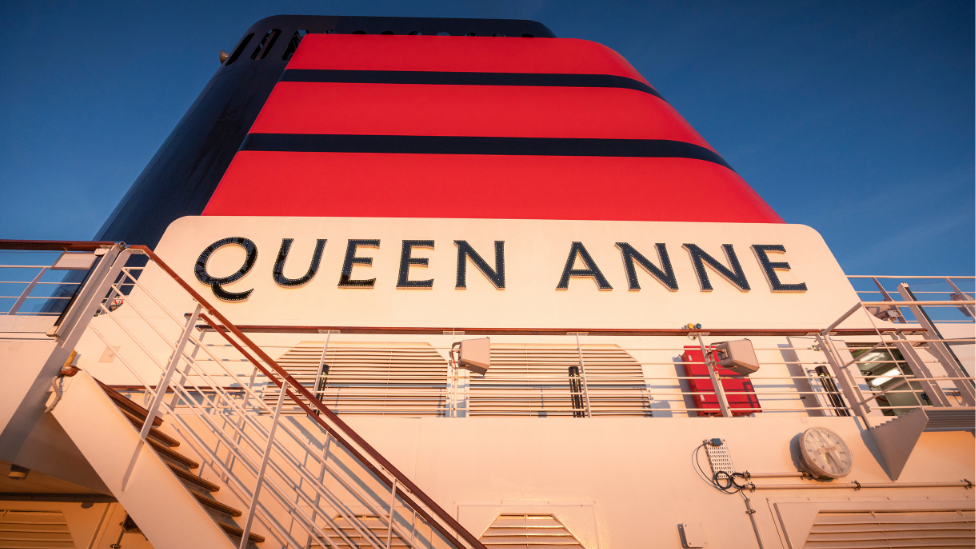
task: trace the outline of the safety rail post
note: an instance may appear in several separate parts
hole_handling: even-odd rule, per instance
[[[180,337],[166,370],[161,380],[157,386],[157,389],[149,407],[147,415],[140,433],[140,439],[145,441],[152,427],[159,410],[160,405],[164,399],[172,378],[181,359],[186,346],[201,311],[201,304],[197,303],[196,307],[187,322],[184,330]]]
[[[274,443],[274,437],[280,420],[280,416],[285,396],[287,392],[288,381],[284,379],[275,409],[271,427],[268,434],[268,441],[258,473],[255,486],[249,506],[247,516],[241,537],[240,549],[246,549],[261,489]]]
[[[716,370],[716,366],[710,355],[710,353],[703,342],[704,333],[697,335],[704,361],[713,385],[721,412],[723,417],[732,417],[726,395],[719,376]]]
[[[394,516],[394,508],[396,500],[396,494],[398,482],[395,478],[393,484],[391,491],[391,496],[388,520],[388,528],[386,544],[387,549],[392,549],[392,540]]]
[[[576,332],[575,335],[579,364],[579,372],[586,417],[592,417],[590,401],[588,394],[588,389],[585,371],[583,355],[581,350],[580,337],[580,333]]]
[[[316,399],[320,399],[322,390],[322,377],[326,364],[325,364],[330,341],[332,332],[330,329],[326,334],[326,338],[324,343],[317,370],[314,382],[313,394]]]

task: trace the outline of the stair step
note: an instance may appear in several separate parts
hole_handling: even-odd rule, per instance
[[[176,475],[181,479],[196,485],[211,492],[219,492],[220,486],[188,472],[172,464],[167,464],[175,475]]]
[[[139,418],[144,420],[148,415],[148,410],[132,401],[113,389],[96,379],[96,381],[107,395],[114,401],[116,405],[129,411]],[[155,417],[153,422],[153,426],[157,427],[162,425],[162,421],[159,417]]]
[[[155,450],[160,454],[183,464],[191,469],[195,469],[199,467],[199,464],[190,458],[169,448],[152,438],[147,438],[146,442]]]
[[[241,537],[243,533],[242,529],[232,525],[223,522],[217,521],[217,523],[226,533],[239,537]],[[263,536],[250,532],[248,538],[251,543],[260,543],[266,540]]]
[[[180,442],[159,430],[154,427],[150,429],[149,435],[155,438],[159,441],[171,447],[178,447]],[[144,419],[136,416],[125,408],[119,408],[134,426],[141,430],[144,424]]]
[[[196,492],[189,492],[202,504],[206,506],[219,511],[235,517],[241,516],[242,512],[235,508],[212,499]]]

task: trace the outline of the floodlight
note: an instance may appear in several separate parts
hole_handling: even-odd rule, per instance
[[[756,372],[759,368],[759,364],[751,341],[747,339],[716,343],[714,346],[719,356],[719,365],[738,374],[746,376]]]

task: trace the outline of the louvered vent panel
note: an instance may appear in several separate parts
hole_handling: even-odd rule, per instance
[[[820,512],[804,546],[805,549],[918,548],[976,548],[974,522],[974,512],[970,510],[959,511],[883,512]]]
[[[434,416],[444,414],[446,409],[447,379],[448,363],[428,344],[406,345],[351,345],[331,343],[326,353],[325,362],[329,367],[327,375],[323,375],[319,396],[320,400],[333,411],[340,414],[391,414],[411,416]],[[324,343],[302,343],[280,356],[278,363],[299,382],[312,392],[322,355]],[[272,407],[276,404],[279,390],[272,386],[265,390],[263,396],[266,403]],[[300,408],[294,406],[284,409],[285,413],[302,413]]]
[[[491,366],[485,377],[470,375],[470,415],[579,416],[579,404],[574,408],[569,367],[579,366],[579,354],[576,346],[491,345]],[[592,416],[647,416],[651,414],[649,396],[641,365],[625,351],[616,345],[583,345],[582,350]]]
[[[0,509],[0,548],[74,549],[75,545],[72,539],[64,516],[61,512],[4,510]]]
[[[558,519],[551,515],[545,514],[502,514],[492,523],[480,539],[487,549],[525,549],[541,547],[552,549],[583,549],[583,545],[577,539]]]
[[[376,546],[369,541],[346,520],[341,516],[337,516],[333,521],[342,535],[336,532],[336,529],[323,525],[322,530],[329,538],[331,544],[320,538],[312,540],[311,548],[330,548],[335,547],[339,549],[375,549]],[[388,533],[387,523],[374,515],[356,517],[375,538],[381,547],[385,547]],[[402,539],[398,534],[394,531],[389,549],[408,549],[412,547]]]

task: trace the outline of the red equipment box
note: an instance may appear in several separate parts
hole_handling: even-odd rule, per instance
[[[711,394],[692,394],[696,408],[704,409],[697,412],[699,416],[720,416],[721,412],[708,371],[700,346],[686,346],[685,351],[681,356],[684,363],[685,376],[693,378],[688,380],[690,392]],[[727,398],[733,416],[741,416],[761,412],[761,407],[750,379],[742,377],[730,370],[720,367],[715,370],[722,377],[721,382]],[[717,357],[714,353],[714,348],[708,347],[713,360],[717,362]]]

